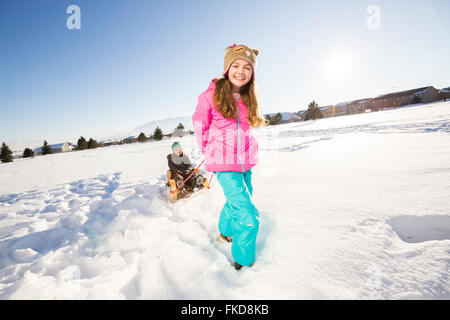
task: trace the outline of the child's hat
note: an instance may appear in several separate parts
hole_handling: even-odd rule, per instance
[[[225,52],[226,51],[224,59],[224,71],[222,76],[225,76],[228,72],[229,68],[234,61],[238,59],[244,59],[248,61],[251,65],[253,69],[253,75],[254,77],[256,67],[257,65],[257,61],[256,56],[258,55],[259,51],[255,49],[252,49],[242,44],[238,45],[234,44],[225,48]]]
[[[177,148],[181,148],[181,144],[177,141],[175,141],[172,145],[171,147],[173,151],[174,150]]]

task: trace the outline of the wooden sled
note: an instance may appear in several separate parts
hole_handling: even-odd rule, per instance
[[[176,200],[181,199],[181,195],[182,197],[180,190],[177,190],[177,186],[175,181],[171,176],[172,174],[170,170],[167,170],[167,186],[171,187],[170,188],[170,193],[171,200]],[[208,188],[208,183],[207,179],[204,179],[204,188]],[[195,169],[196,172],[200,174],[200,169]]]

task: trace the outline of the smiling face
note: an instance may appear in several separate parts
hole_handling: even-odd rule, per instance
[[[243,59],[238,59],[232,63],[228,71],[228,78],[232,85],[232,92],[240,92],[240,89],[244,86],[250,81],[252,77],[253,71],[251,64],[247,60]]]
[[[179,156],[183,153],[183,149],[180,147],[178,147],[174,149],[173,152],[178,156]]]

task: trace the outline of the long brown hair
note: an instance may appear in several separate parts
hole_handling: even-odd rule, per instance
[[[214,106],[218,112],[220,112],[225,118],[237,120],[237,104],[236,100],[233,96],[231,83],[227,74],[224,78],[215,78]],[[256,92],[256,85],[253,78],[244,86],[240,89],[240,96],[243,103],[247,106],[248,112],[248,122],[253,127],[257,127],[266,125],[266,120],[261,116],[258,104],[258,100]]]

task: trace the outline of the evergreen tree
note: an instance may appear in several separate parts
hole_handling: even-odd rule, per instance
[[[154,130],[153,137],[153,139],[156,140],[162,140],[163,136],[163,134],[162,130],[158,127]]]
[[[52,153],[52,149],[51,148],[48,144],[46,140],[45,139],[42,147],[42,155],[50,154]]]
[[[172,137],[181,137],[187,134],[187,133],[184,129],[184,127],[181,122],[173,131],[172,133]]]
[[[98,147],[98,145],[97,141],[92,138],[90,138],[87,144],[87,148],[90,149],[94,149]]]
[[[34,156],[34,152],[33,150],[29,148],[25,148],[23,154],[23,158],[32,157]]]
[[[2,163],[13,162],[12,152],[8,146],[3,142],[0,151],[0,159]]]
[[[274,125],[280,124],[282,120],[282,116],[281,113],[277,113],[275,116],[271,117],[270,122],[269,124]]]
[[[138,141],[140,142],[144,142],[147,141],[147,138],[143,132],[141,132],[138,137]]]
[[[84,137],[82,136],[78,139],[77,144],[77,150],[83,150],[88,148],[88,143]]]
[[[271,120],[271,117],[268,113],[266,116],[265,114],[266,123],[269,124],[270,124]]]
[[[313,100],[308,106],[308,108],[305,115],[305,121],[308,120],[313,120],[315,121],[316,119],[323,118],[323,116],[321,111],[319,108],[317,103]]]

